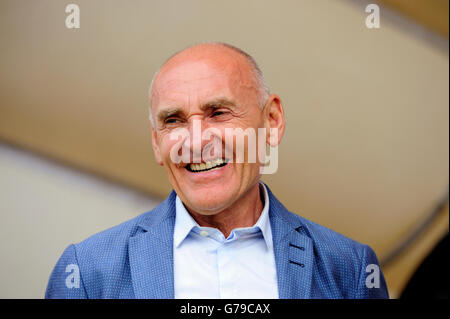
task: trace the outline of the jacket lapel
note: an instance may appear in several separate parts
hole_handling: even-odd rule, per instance
[[[153,210],[149,212],[145,219],[139,224],[136,234],[129,241],[129,257],[132,281],[135,297],[139,299],[165,299],[174,298],[173,259],[173,236],[175,213],[175,199],[176,195],[173,190],[170,195],[166,200]]]
[[[299,219],[295,216],[291,215],[287,210],[275,197],[267,186],[270,200],[270,209],[269,214],[271,223],[274,247],[275,260],[277,271],[279,295],[280,299],[306,299],[310,297],[311,284],[314,261],[313,244],[312,240],[308,237],[304,227]]]

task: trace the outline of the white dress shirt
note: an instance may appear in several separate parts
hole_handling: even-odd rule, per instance
[[[271,228],[269,218],[269,199],[267,191],[263,183],[260,183],[260,188],[264,194],[264,207],[258,220],[253,227],[235,228],[226,239],[219,229],[208,227],[200,227],[188,212],[177,195],[176,199],[176,216],[174,232],[174,286],[175,298],[222,298],[229,299],[250,298],[278,298],[278,288]]]

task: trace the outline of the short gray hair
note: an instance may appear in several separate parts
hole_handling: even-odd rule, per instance
[[[222,46],[230,49],[236,52],[244,57],[249,64],[251,69],[256,86],[259,92],[259,102],[261,109],[265,106],[270,94],[270,90],[264,78],[263,74],[256,61],[253,57],[241,49],[230,44],[222,42],[203,42],[203,43],[192,45],[175,53],[168,58],[157,71],[153,75],[149,89],[149,119],[153,127],[154,125],[152,116],[151,105],[151,95],[154,82],[162,67],[173,57],[187,49],[192,48],[198,45],[204,44]]]

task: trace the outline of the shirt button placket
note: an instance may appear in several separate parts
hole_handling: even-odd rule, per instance
[[[220,298],[234,298],[236,289],[234,284],[235,276],[235,270],[232,263],[232,249],[228,244],[224,244],[219,247],[217,251],[218,265],[219,282]]]

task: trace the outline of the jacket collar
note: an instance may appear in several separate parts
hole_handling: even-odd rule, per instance
[[[173,190],[168,198],[153,210],[144,215],[137,227],[136,233],[129,239],[129,258],[132,280],[136,298],[158,299],[163,298],[174,298],[173,249],[173,237],[176,211],[175,204],[176,194]],[[292,214],[278,201],[266,185],[269,197],[269,217],[271,226],[278,282],[279,298],[284,299],[296,299],[309,298],[311,286],[312,271],[314,264],[312,240],[309,238],[307,230],[298,217]]]

